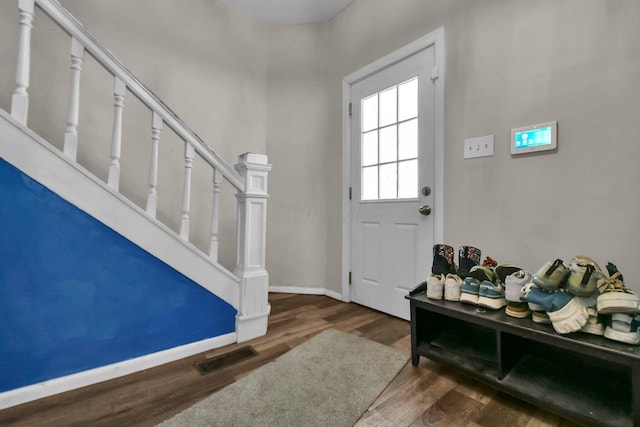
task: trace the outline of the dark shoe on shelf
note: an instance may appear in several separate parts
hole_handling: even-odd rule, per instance
[[[454,248],[448,245],[442,244],[435,244],[433,247],[433,260],[431,273],[446,275],[450,273],[457,274],[457,268],[454,261],[454,254],[455,256]]]
[[[459,248],[458,257],[459,261],[458,274],[461,279],[463,279],[467,277],[471,269],[472,268],[480,264],[481,254],[481,250],[472,246],[460,246]]]

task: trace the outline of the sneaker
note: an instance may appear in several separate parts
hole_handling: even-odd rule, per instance
[[[437,244],[433,246],[433,255],[432,274],[439,274],[446,275],[450,273],[456,273],[457,269],[454,260],[454,255],[455,253],[453,247],[447,245],[441,244]]]
[[[604,315],[599,315],[599,314],[595,307],[587,307],[588,318],[586,323],[580,331],[591,334],[596,335],[602,336],[605,331]]]
[[[608,262],[606,266],[607,271],[609,276],[613,276],[615,273],[619,273],[618,272],[617,266],[613,264],[610,262]],[[621,274],[618,276],[619,280],[624,280]]]
[[[461,292],[462,280],[458,275],[454,274],[448,274],[444,281],[444,296],[445,300],[450,301],[460,301]]]
[[[479,290],[480,282],[476,279],[472,277],[467,277],[462,281],[461,289],[460,302],[465,303],[477,305],[479,297]]]
[[[553,292],[546,292],[534,286],[528,288],[523,300],[528,302],[530,301],[544,306],[551,322],[557,333],[564,334],[579,331],[586,324],[588,317],[586,309],[575,299],[573,295],[567,292],[563,289]]]
[[[427,288],[426,292],[427,298],[439,300],[443,299],[444,276],[440,274],[431,274],[427,280]]]
[[[492,268],[495,274],[498,281],[503,284],[506,284],[506,278],[511,275],[516,273],[522,270],[521,268],[510,264],[500,264]]]
[[[459,263],[458,274],[461,279],[463,279],[467,277],[471,269],[472,268],[480,264],[481,254],[481,250],[477,248],[470,246],[460,246],[458,254]]]
[[[480,283],[479,292],[478,305],[484,307],[495,310],[498,310],[502,308],[506,305],[504,286],[500,283],[495,283],[485,280]]]
[[[611,326],[607,326],[604,333],[604,336],[609,339],[618,341],[629,344],[636,345],[640,344],[640,333],[637,328],[640,324],[636,318],[622,313],[612,314],[612,319]]]
[[[550,261],[544,264],[536,273],[533,277],[533,282],[542,289],[548,291],[554,291],[560,288],[566,280],[569,274],[569,270],[561,259],[557,259],[552,262]]]
[[[598,287],[600,294],[597,298],[597,309],[599,313],[636,313],[640,312],[640,297],[631,290],[626,287],[623,282],[621,273],[616,271],[612,276],[606,279],[601,279],[598,283]]]
[[[528,317],[531,313],[531,311],[526,303],[522,302],[511,302],[507,301],[505,310],[505,314],[512,317],[517,318],[524,318]]]
[[[530,301],[528,302],[527,302],[529,309],[533,312],[542,312],[546,312],[546,308],[542,305]],[[524,285],[522,289],[521,288],[521,292],[525,295],[529,292],[530,288],[534,287],[540,289],[535,283],[531,282],[529,283]],[[522,298],[521,296],[520,301],[524,300],[523,296]],[[546,314],[545,315],[548,319],[548,315],[547,317]]]
[[[523,289],[531,280],[531,274],[523,270],[518,270],[518,271],[510,275],[505,278],[505,298],[507,302],[507,306],[505,312],[508,316],[519,318],[527,318],[531,312],[527,303],[520,300],[524,295]]]
[[[507,302],[516,302],[520,303],[523,301],[521,299],[524,295],[524,290],[525,286],[531,282],[531,277],[530,273],[520,269],[514,273],[507,276],[504,281],[505,285],[505,298]]]
[[[532,319],[535,323],[544,324],[550,324],[552,323],[548,315],[545,311],[532,311]]]
[[[574,295],[579,296],[587,296],[591,295],[596,291],[598,280],[599,280],[605,277],[600,268],[591,258],[583,256],[574,257],[569,264],[569,273],[566,286],[568,291]]]
[[[468,277],[474,277],[478,282],[487,281],[491,282],[495,282],[497,278],[494,272],[490,267],[484,266],[474,266],[470,271]]]

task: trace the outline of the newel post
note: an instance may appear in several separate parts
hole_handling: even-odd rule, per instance
[[[265,266],[267,205],[268,193],[268,173],[271,169],[266,155],[249,153],[239,156],[239,162],[235,166],[236,171],[243,177],[246,183],[246,188],[244,192],[238,192],[236,196],[238,200],[238,229],[237,262],[234,273],[240,277],[240,293],[238,313],[236,323],[237,341],[242,342],[266,334],[270,306],[268,302],[268,290],[269,278]]]

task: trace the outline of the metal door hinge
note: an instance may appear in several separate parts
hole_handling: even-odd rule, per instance
[[[349,190],[349,200],[352,200],[352,187],[350,187]]]
[[[432,66],[431,78],[432,82],[435,82],[439,77],[439,69],[437,64]]]
[[[349,272],[348,283],[350,286],[352,283],[352,272]]]
[[[352,115],[352,103],[350,102],[348,106],[348,113],[351,118]]]

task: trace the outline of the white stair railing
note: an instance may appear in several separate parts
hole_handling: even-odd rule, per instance
[[[210,247],[207,255],[216,266],[218,261],[219,207],[221,186],[224,179],[235,188],[238,206],[237,227],[237,263],[233,272],[238,278],[238,308],[237,333],[239,342],[266,333],[266,320],[270,308],[267,301],[268,275],[265,269],[265,249],[267,178],[270,166],[265,155],[247,154],[241,155],[235,169],[231,167],[193,132],[189,127],[120,63],[107,49],[55,0],[19,0],[19,25],[15,87],[11,104],[11,117],[26,127],[29,108],[29,86],[31,47],[31,36],[36,6],[52,19],[71,39],[70,87],[63,152],[66,157],[75,162],[79,144],[77,131],[80,106],[80,80],[85,51],[114,77],[114,113],[107,184],[113,191],[119,191],[123,115],[125,111],[124,100],[127,90],[135,95],[152,112],[151,135],[151,151],[146,206],[144,211],[149,218],[156,220],[158,201],[158,149],[163,125],[168,126],[184,143],[184,175],[179,236],[189,243],[191,186],[191,173],[195,155],[200,156],[213,170],[213,202],[211,217]]]

